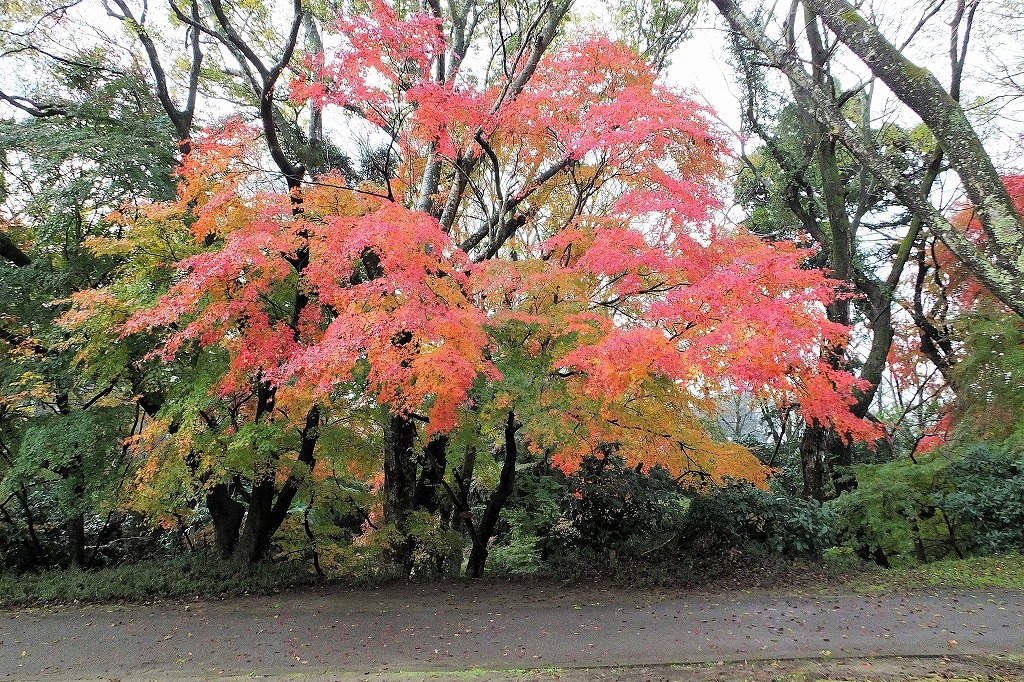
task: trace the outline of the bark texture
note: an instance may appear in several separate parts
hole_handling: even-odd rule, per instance
[[[1024,225],[996,169],[960,105],[928,70],[911,62],[846,0],[804,0],[806,6],[819,16],[841,41],[869,67],[874,75],[884,82],[900,100],[918,114],[935,136],[953,167],[957,171],[993,247],[991,256],[1005,266],[1012,266],[1019,271],[1024,238]]]

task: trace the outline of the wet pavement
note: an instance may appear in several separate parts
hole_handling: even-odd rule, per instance
[[[332,673],[384,674],[390,671],[442,671],[647,665],[803,658],[863,658],[897,656],[993,656],[1019,661],[1024,657],[1024,593],[1004,590],[930,591],[876,595],[780,595],[759,591],[712,595],[663,591],[633,591],[540,584],[487,582],[392,586],[378,590],[335,589],[213,601],[161,602],[152,604],[70,606],[2,612],[0,616],[0,680],[60,679],[177,678],[201,679],[247,675],[321,676]]]

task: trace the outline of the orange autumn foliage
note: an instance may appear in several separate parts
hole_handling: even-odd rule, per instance
[[[433,79],[435,60],[448,49],[436,19],[419,13],[403,19],[381,1],[370,14],[340,19],[341,45],[334,55],[309,55],[290,89],[293,99],[355,112],[395,140],[396,166],[385,184],[327,174],[301,189],[301,205],[258,172],[261,140],[255,131],[234,120],[197,138],[182,167],[178,202],[151,207],[145,219],[188,223],[198,252],[175,263],[175,282],[156,304],[133,313],[120,334],[162,333],[159,356],[168,360],[186,348],[218,348],[230,360],[213,393],[226,402],[251,392],[255,381],[274,386],[277,411],[293,416],[343,395],[351,405],[378,406],[428,419],[427,436],[450,432],[471,419],[498,421],[514,409],[527,444],[570,472],[586,456],[613,443],[631,464],[663,465],[676,475],[700,471],[718,483],[731,476],[764,485],[768,473],[745,448],[712,439],[706,427],[717,390],[739,390],[800,407],[805,419],[828,424],[848,438],[872,438],[875,429],[849,414],[855,380],[821,362],[821,347],[840,342],[847,330],[827,321],[824,307],[834,296],[834,284],[822,272],[804,268],[808,254],[790,243],[767,244],[741,229],[721,229],[713,220],[726,161],[725,146],[706,108],[661,84],[652,68],[624,46],[602,37],[572,42],[543,58],[521,88],[515,70],[493,83],[470,78]],[[450,225],[412,200],[430,162],[475,173],[472,183],[494,185],[457,205]],[[459,173],[452,171],[430,201],[437,208],[458,197]],[[299,309],[281,292],[298,292],[305,303]]]

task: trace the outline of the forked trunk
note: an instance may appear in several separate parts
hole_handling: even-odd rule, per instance
[[[275,530],[272,526],[272,513],[275,490],[275,482],[271,479],[264,480],[253,486],[251,498],[245,518],[245,523],[233,553],[233,558],[238,561],[246,563],[258,563],[264,556],[269,548],[270,538]]]

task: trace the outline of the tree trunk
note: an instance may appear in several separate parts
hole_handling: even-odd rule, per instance
[[[484,513],[473,535],[473,544],[466,571],[467,576],[478,578],[483,576],[488,553],[487,545],[494,531],[500,517],[500,513],[514,489],[515,479],[515,468],[517,457],[517,448],[515,440],[515,433],[519,426],[515,421],[514,412],[510,411],[507,419],[504,436],[504,460],[498,483],[489,500]]]
[[[245,509],[244,505],[233,499],[227,484],[218,483],[207,493],[206,502],[214,526],[216,546],[223,557],[230,557],[237,543]]]
[[[274,534],[284,521],[303,479],[316,463],[314,452],[319,434],[318,430],[320,415],[319,407],[314,405],[307,413],[304,427],[301,432],[301,441],[297,460],[304,467],[294,467],[279,491],[273,476],[254,485],[247,510],[244,505],[232,499],[228,487],[223,484],[216,485],[207,498],[217,533],[217,545],[223,554],[248,563],[257,563],[265,557]],[[244,527],[239,535],[244,515]]]
[[[973,148],[953,164],[971,193],[980,194],[985,210],[980,215],[987,232],[998,237],[989,243],[1000,257],[995,263],[991,254],[981,251],[971,242],[922,194],[921,187],[908,179],[847,121],[828,92],[823,91],[804,68],[797,54],[768,38],[763,29],[744,14],[734,0],[712,0],[733,30],[744,37],[813,102],[815,114],[833,135],[837,135],[853,156],[890,189],[900,202],[920,218],[998,299],[1024,317],[1024,270],[1015,257],[1024,245],[1020,220],[998,175],[988,170],[992,162],[985,163],[985,153],[959,107],[928,72],[903,60],[895,63],[910,79],[889,87],[911,107],[921,104],[921,96],[913,96],[914,82],[928,83],[924,91],[935,95],[930,115],[918,112],[929,126],[934,115],[948,114],[956,120],[948,125],[938,125],[931,130],[947,152],[959,145],[956,134],[965,133],[964,144]],[[881,39],[876,46],[886,48],[884,52],[875,51],[836,26],[846,21],[847,28],[862,35],[880,34],[851,7],[840,0],[807,0],[807,5],[827,23],[842,40],[874,69],[876,65],[889,60],[889,52],[898,50]]]
[[[438,512],[440,497],[437,492],[446,471],[449,438],[445,435],[438,435],[431,439],[424,448],[422,465],[414,496],[413,509],[423,509],[431,513]]]
[[[390,415],[385,427],[384,460],[384,486],[385,496],[383,510],[385,523],[393,523],[400,527],[404,525],[413,503],[416,485],[416,465],[414,449],[414,442],[416,434],[416,425],[409,417],[402,415]]]
[[[437,435],[430,440],[424,448],[421,460],[421,466],[413,500],[413,509],[425,511],[439,518],[440,528],[445,529],[450,522],[451,512],[450,503],[447,507],[443,506],[444,497],[439,493],[446,470],[449,439],[447,435]],[[447,552],[437,552],[433,554],[433,563],[438,575],[442,575]],[[461,557],[457,569],[461,569]]]
[[[1024,225],[995,167],[959,104],[928,70],[909,61],[898,48],[888,42],[879,30],[861,16],[855,8],[844,0],[805,0],[805,4],[816,13],[846,46],[864,62],[875,76],[882,80],[901,101],[917,113],[935,136],[959,176],[989,239],[996,248],[991,255],[1004,266],[1016,266],[1024,248]]]
[[[67,525],[71,563],[74,567],[84,568],[86,565],[84,514],[80,513],[76,513],[68,520]]]
[[[32,263],[31,258],[19,248],[11,238],[5,233],[0,233],[0,256],[17,267],[26,267]]]
[[[825,500],[824,482],[825,478],[826,444],[830,431],[816,422],[812,425],[807,425],[802,438],[800,448],[800,454],[803,482],[803,497],[810,499],[814,499],[820,502]]]
[[[395,525],[406,539],[395,549],[392,559],[396,567],[401,567],[408,573],[412,567],[413,542],[408,533],[408,517],[413,508],[417,482],[416,475],[417,471],[414,447],[416,432],[415,422],[409,417],[404,415],[390,415],[385,426],[384,461],[384,490],[385,496],[383,508],[385,523]]]
[[[14,495],[18,500],[24,512],[27,529],[31,541],[31,545],[38,557],[40,566],[48,566],[50,562],[49,558],[39,539],[36,527],[36,522],[29,501],[28,487],[22,485],[20,491],[15,491]]]
[[[857,483],[853,468],[853,448],[852,443],[847,442],[832,432],[829,442],[829,448],[826,455],[829,459],[828,471],[831,478],[834,490],[834,496],[837,497],[856,488]]]
[[[251,494],[251,498],[245,518],[245,524],[232,555],[235,560],[246,563],[257,563],[263,558],[269,547],[269,543],[273,530],[271,521],[275,491],[275,481],[271,478],[265,479],[254,485]]]

